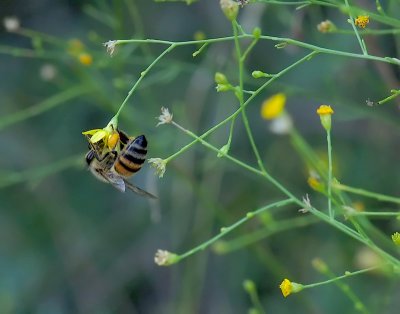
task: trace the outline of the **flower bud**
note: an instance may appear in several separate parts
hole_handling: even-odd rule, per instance
[[[219,84],[229,84],[229,83],[226,77],[223,73],[219,72],[216,72],[214,78],[216,83]]]
[[[326,105],[322,105],[317,109],[317,113],[320,117],[321,123],[323,127],[324,127],[326,131],[330,131],[331,129],[331,116],[334,112],[333,110],[330,106]]]
[[[239,6],[237,2],[232,0],[220,0],[220,6],[223,12],[228,19],[228,20],[232,21],[235,20],[238,14],[239,8]]]

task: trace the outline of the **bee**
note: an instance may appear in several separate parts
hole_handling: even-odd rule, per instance
[[[146,158],[147,150],[147,141],[144,135],[141,135],[135,138],[130,138],[123,132],[118,130],[119,139],[115,143],[115,147],[110,150],[106,148],[102,142],[91,143],[89,137],[86,138],[89,140],[89,150],[85,157],[89,169],[96,178],[103,182],[109,183],[121,192],[125,192],[126,188],[142,196],[156,199],[157,197],[137,187],[126,180],[140,170]]]

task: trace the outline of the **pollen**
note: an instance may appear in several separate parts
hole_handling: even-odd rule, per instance
[[[362,29],[366,28],[366,27],[369,22],[369,16],[358,16],[355,20],[354,24],[360,28],[364,28]]]
[[[280,288],[282,293],[285,298],[291,294],[292,292],[292,284],[289,279],[284,279],[280,285],[279,288]]]
[[[317,110],[317,114],[321,116],[322,115],[332,115],[334,112],[332,108],[328,105],[321,105]]]
[[[263,119],[270,120],[274,119],[278,117],[283,113],[286,102],[286,95],[282,93],[278,93],[274,95],[265,100],[262,104],[261,109],[261,116]]]
[[[116,146],[117,145],[120,138],[119,133],[117,132],[113,132],[112,134],[108,136],[107,143],[108,148],[111,150],[113,150]]]

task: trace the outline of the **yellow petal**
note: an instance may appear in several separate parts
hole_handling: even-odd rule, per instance
[[[273,119],[281,115],[283,112],[285,106],[286,100],[286,95],[282,93],[278,93],[265,100],[262,105],[261,110],[261,115],[263,119],[269,120]]]
[[[320,105],[320,106],[317,110],[317,114],[321,116],[322,115],[332,115],[334,112],[332,108],[328,105]]]
[[[97,132],[91,137],[90,142],[95,143],[99,141],[104,138],[107,134],[107,132],[102,129]]]
[[[93,135],[99,131],[103,130],[101,129],[94,129],[90,130],[82,132],[83,135]]]
[[[279,287],[280,287],[282,293],[285,298],[289,295],[291,294],[292,290],[292,284],[289,279],[284,279]]]

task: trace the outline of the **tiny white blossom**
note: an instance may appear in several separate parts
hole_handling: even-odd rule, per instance
[[[3,20],[3,24],[5,28],[8,32],[14,32],[18,30],[20,26],[20,22],[18,18],[14,16],[8,16],[10,17],[5,17]]]
[[[164,107],[162,107],[161,110],[161,114],[158,118],[159,122],[156,126],[158,127],[159,125],[171,123],[173,118],[173,114],[169,112],[169,109]]]
[[[179,257],[175,254],[168,251],[159,249],[156,253],[154,259],[155,263],[160,266],[167,266],[175,263],[179,261]]]
[[[106,47],[107,53],[109,53],[111,57],[112,55],[113,57],[114,51],[115,53],[116,43],[117,41],[115,40],[110,40],[102,44]]]
[[[292,120],[289,115],[285,114],[283,114],[278,117],[272,120],[270,125],[269,128],[271,132],[276,134],[281,135],[287,134],[292,130],[293,124]]]
[[[309,212],[309,211],[312,206],[308,195],[307,193],[305,197],[303,197],[303,201],[306,206],[305,208],[299,209],[299,212],[304,214],[305,213]]]
[[[149,160],[148,158],[148,163],[150,163],[151,167],[155,168],[156,174],[160,177],[158,178],[162,178],[166,170],[166,166],[167,162],[164,160],[160,158],[150,158]]]

